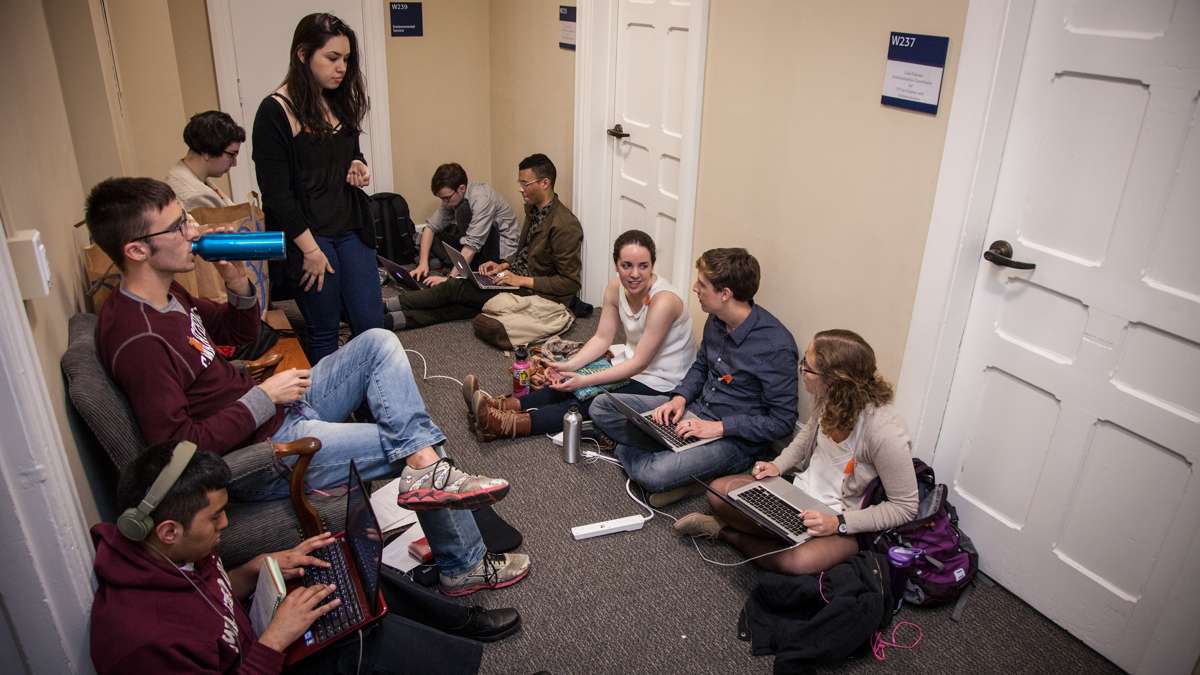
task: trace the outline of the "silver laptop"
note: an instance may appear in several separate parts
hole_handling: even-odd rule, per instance
[[[712,489],[706,482],[693,478],[711,492],[784,541],[791,543],[802,543],[808,539],[802,516],[802,511],[816,511],[831,515],[836,513],[822,502],[812,497],[785,479],[775,476],[753,482],[731,491],[725,496]]]
[[[614,396],[606,392],[602,396],[608,396],[622,414],[632,423],[653,439],[657,441],[666,448],[675,452],[680,452],[718,440],[720,437],[700,439],[692,439],[684,438],[675,433],[673,424],[661,425],[654,421],[651,411],[640,413]],[[690,411],[686,411],[682,419],[702,419]]]
[[[452,261],[455,268],[462,277],[471,279],[481,290],[515,291],[520,290],[513,286],[497,284],[494,277],[471,270],[466,260],[459,251],[445,242],[441,242],[445,251]]]

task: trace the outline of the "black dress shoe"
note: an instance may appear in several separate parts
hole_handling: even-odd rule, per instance
[[[459,627],[446,629],[446,633],[482,642],[491,642],[501,640],[518,631],[521,625],[521,618],[519,612],[513,608],[507,608],[485,609],[479,606],[473,606],[468,609],[469,613],[466,623]]]

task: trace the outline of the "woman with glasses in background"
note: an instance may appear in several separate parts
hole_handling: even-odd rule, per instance
[[[799,366],[805,390],[814,398],[814,411],[803,431],[772,461],[756,461],[750,473],[714,479],[711,487],[722,495],[750,483],[798,470],[796,485],[810,496],[824,503],[835,515],[809,510],[802,513],[809,538],[795,547],[767,556],[780,548],[779,539],[715,495],[707,495],[713,515],[693,513],[680,518],[673,527],[677,534],[721,539],[750,556],[765,556],[754,561],[761,568],[788,574],[813,574],[843,562],[860,549],[855,535],[886,530],[911,521],[917,513],[918,491],[908,432],[892,403],[893,387],[877,373],[874,351],[862,337],[849,330],[836,329],[818,332],[808,345]],[[880,478],[887,496],[881,503],[861,509],[865,488],[876,477]]]
[[[370,172],[360,148],[359,136],[368,105],[355,32],[333,14],[318,13],[305,16],[296,27],[289,55],[289,68],[283,84],[259,105],[253,128],[253,158],[268,230],[283,230],[289,243],[286,262],[271,262],[273,298],[293,291],[307,326],[309,358],[314,364],[338,348],[338,327],[344,312],[348,317],[353,336],[383,324],[383,307],[375,255],[375,237],[362,188],[370,184]]]
[[[170,169],[164,180],[173,190],[186,209],[218,208],[234,204],[212,181],[227,174],[232,167],[236,166],[241,145],[246,139],[245,131],[226,113],[214,110],[199,113],[191,117],[183,132],[183,139],[188,148],[187,154]]]

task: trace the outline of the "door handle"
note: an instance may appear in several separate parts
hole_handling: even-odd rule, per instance
[[[619,123],[606,131],[607,134],[613,137],[620,139],[625,138],[630,136],[630,134],[624,131],[621,124]]]
[[[1013,249],[1009,242],[1002,240],[997,240],[992,243],[989,248],[983,255],[984,259],[996,265],[1017,269],[1026,270],[1031,270],[1036,268],[1036,264],[1027,262],[1017,261],[1012,259]]]

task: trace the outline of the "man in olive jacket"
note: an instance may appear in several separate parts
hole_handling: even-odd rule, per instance
[[[554,190],[557,169],[545,154],[534,154],[520,161],[518,179],[526,213],[515,252],[503,261],[482,263],[478,271],[494,278],[497,284],[515,287],[517,293],[537,295],[568,306],[581,287],[581,250],[583,231],[578,219],[558,198]],[[478,314],[485,303],[496,294],[504,291],[481,290],[471,279],[431,276],[425,283],[431,287],[418,291],[402,291],[397,298],[388,300],[385,327],[396,329],[424,326],[452,320],[469,319]]]

